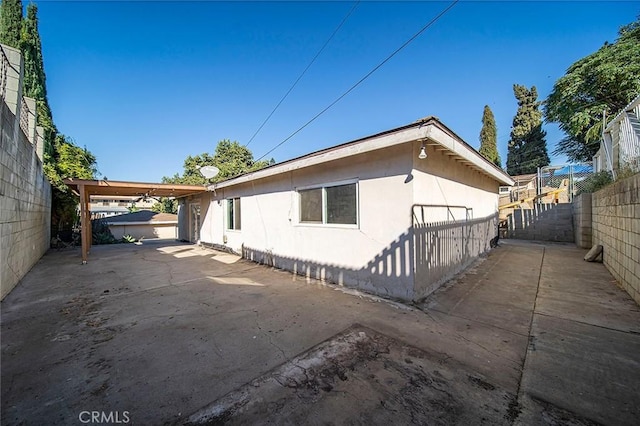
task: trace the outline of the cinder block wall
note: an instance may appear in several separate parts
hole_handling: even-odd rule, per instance
[[[573,222],[575,242],[576,245],[581,248],[592,248],[592,193],[585,193],[574,197],[572,204],[573,210]]]
[[[533,209],[515,209],[509,218],[508,225],[507,238],[560,242],[573,242],[574,238],[572,208],[570,204],[563,203],[559,204],[535,204]]]
[[[21,100],[21,73],[17,74],[14,70],[20,70],[22,64],[19,51],[2,46],[9,54],[12,66],[9,70],[10,75],[9,86],[4,99],[0,99],[0,300],[4,298],[47,250],[50,244],[51,187],[43,171],[42,164],[37,152],[35,134],[35,115],[29,117],[31,142],[20,127],[19,120]]]
[[[601,244],[604,249],[603,259],[605,265],[621,286],[640,304],[640,173],[628,178],[617,182],[593,194],[592,199],[593,244]]]

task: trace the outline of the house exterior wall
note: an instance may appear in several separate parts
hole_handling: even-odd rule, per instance
[[[188,225],[187,204],[188,198],[180,198],[178,201],[177,211],[178,221],[178,241],[189,241],[188,234]]]
[[[135,205],[138,210],[151,210],[154,205],[158,202],[153,198],[141,199],[137,196],[99,196],[93,195],[89,204],[89,208],[91,212],[92,218],[102,218],[129,213],[129,208]]]
[[[177,239],[178,235],[178,228],[177,223],[173,224],[156,224],[152,223],[148,224],[128,224],[110,224],[109,228],[111,232],[116,239],[120,239],[126,235],[130,235],[137,239],[143,238],[146,239]]]
[[[231,249],[251,260],[291,271],[298,274],[360,289],[388,297],[415,300],[426,296],[447,279],[489,249],[489,240],[495,236],[499,182],[463,165],[431,147],[425,160],[417,160],[420,142],[398,145],[239,184],[218,189],[209,195],[211,201],[201,200],[201,242]],[[357,182],[358,200],[358,226],[300,223],[299,198],[298,190],[345,182]],[[427,209],[426,220],[415,227],[413,207],[417,204],[442,204],[468,206],[470,211],[453,209],[455,223],[443,208]],[[241,201],[241,230],[228,229],[227,220],[228,200],[239,197]],[[443,239],[431,225],[441,226],[447,220],[448,232],[459,236],[459,244],[453,244],[451,238]],[[180,203],[185,206],[198,200],[189,197]],[[459,253],[452,249],[460,246]]]
[[[427,158],[423,160],[418,159],[417,154],[420,148],[419,144],[414,146],[413,164],[414,168],[413,175],[414,189],[413,196],[414,204],[444,205],[453,206],[464,206],[472,209],[470,218],[480,218],[496,214],[498,209],[499,191],[500,183],[468,167],[463,166],[444,151],[436,149],[432,146],[426,146]],[[458,220],[463,220],[467,218],[463,209],[457,209],[431,208],[425,218],[427,222],[449,220],[452,214]]]
[[[178,240],[196,243],[202,240],[201,235],[204,234],[210,235],[209,226],[204,219],[209,209],[212,198],[210,194],[206,193],[178,199],[178,223],[177,236]],[[200,215],[200,222],[198,225],[198,238],[193,239],[192,231],[195,226],[192,213],[192,206],[199,205],[201,210]],[[205,241],[210,242],[210,240]]]
[[[463,166],[442,150],[438,150],[431,146],[426,146],[427,158],[422,160],[417,157],[420,148],[420,144],[414,145],[413,166],[413,205],[412,209],[415,259],[414,269],[415,273],[414,300],[419,300],[429,295],[445,282],[461,271],[481,255],[489,251],[491,239],[497,235],[497,216],[500,183],[469,167]]]
[[[21,94],[23,64],[19,51],[3,45],[0,54],[0,61],[3,61],[0,76],[7,78],[1,82],[5,89],[5,96],[0,99],[0,300],[6,296],[48,249],[50,242],[51,188],[42,168],[42,144],[35,125],[35,101],[28,99],[21,108],[23,98]]]
[[[218,190],[203,220],[202,241],[206,243],[224,244],[252,260],[292,271],[298,274],[355,287],[390,297],[411,299],[413,292],[413,271],[411,265],[411,222],[409,206],[412,202],[412,183],[406,180],[412,169],[411,145],[406,144],[289,172],[254,182]],[[299,224],[298,189],[357,179],[358,197],[358,226]],[[226,229],[226,199],[241,197],[242,222],[240,231]]]

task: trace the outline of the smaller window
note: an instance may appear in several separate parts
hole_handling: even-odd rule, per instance
[[[323,203],[322,199],[323,197],[322,188],[316,188],[312,189],[299,191],[300,197],[300,221],[310,223],[323,223],[323,212],[322,207]]]
[[[326,194],[326,222],[333,224],[357,224],[357,205],[356,184],[348,184],[344,185],[334,186],[325,188]]]
[[[227,199],[227,229],[232,230],[241,230],[241,207],[240,198]]]

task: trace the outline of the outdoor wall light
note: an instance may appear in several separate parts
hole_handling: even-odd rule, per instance
[[[422,146],[420,152],[418,156],[419,159],[423,159],[427,158],[427,154],[425,148],[424,142],[423,141]]]

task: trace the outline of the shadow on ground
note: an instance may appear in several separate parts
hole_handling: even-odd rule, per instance
[[[2,302],[1,325],[2,424],[81,424],[83,412],[111,413],[111,420],[127,418],[131,424],[237,423],[327,423],[530,424],[636,424],[640,414],[640,312],[636,304],[618,287],[602,265],[582,262],[583,251],[569,246],[508,241],[427,299],[422,306],[406,306],[252,263],[228,254],[185,244],[153,244],[94,247],[88,265],[81,265],[78,250],[50,251]]]

